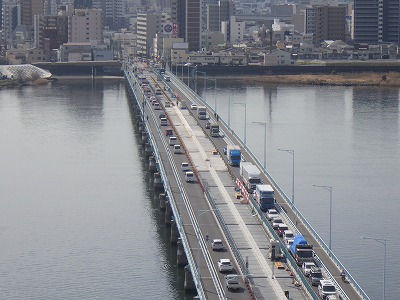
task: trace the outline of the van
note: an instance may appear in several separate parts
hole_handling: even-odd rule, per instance
[[[163,126],[167,126],[168,124],[168,122],[166,118],[161,118],[160,121],[160,125]]]
[[[309,275],[311,283],[313,286],[317,286],[322,279],[323,281],[323,277],[321,269],[315,266],[312,266],[310,270]]]
[[[194,173],[191,171],[187,171],[189,172],[185,172],[185,181],[188,182],[194,182]]]
[[[177,142],[177,138],[174,136],[170,136],[169,139],[169,144],[170,146],[174,146]]]
[[[174,154],[181,154],[181,146],[179,144],[175,144],[174,147]]]

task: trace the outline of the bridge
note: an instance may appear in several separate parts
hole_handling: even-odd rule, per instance
[[[144,66],[132,65],[125,68],[126,85],[131,106],[139,127],[150,169],[154,174],[154,187],[160,190],[160,205],[165,211],[165,223],[171,226],[171,243],[178,243],[178,265],[185,266],[185,289],[195,289],[199,299],[315,299],[319,299],[318,291],[304,275],[252,196],[237,200],[235,192],[237,178],[239,178],[238,169],[227,164],[227,158],[222,152],[227,143],[240,145],[243,155],[242,160],[249,161],[258,166],[264,173],[264,182],[272,185],[276,194],[276,208],[292,231],[304,235],[310,244],[314,245],[314,261],[323,271],[324,277],[334,282],[339,299],[370,299],[347,271],[349,282],[339,280],[341,271],[344,267],[264,168],[255,156],[221,118],[212,118],[212,122],[218,123],[222,132],[221,137],[211,137],[205,127],[207,120],[199,120],[193,110],[183,107],[183,102],[206,106],[209,117],[215,115],[213,110],[185,84],[168,71],[170,81],[163,80],[159,74]],[[230,259],[234,267],[233,271],[241,280],[240,289],[237,293],[228,292],[226,284],[226,274],[219,272],[217,261],[224,258]],[[187,182],[180,166],[182,162],[188,162],[195,175],[195,182]],[[216,238],[222,238],[226,251],[218,252],[212,250],[210,240]],[[284,256],[282,260],[273,259],[271,248],[277,242]],[[171,147],[167,134],[171,133],[176,136],[182,152]],[[166,114],[168,125],[160,124],[159,112]]]

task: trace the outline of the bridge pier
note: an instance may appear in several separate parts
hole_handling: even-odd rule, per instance
[[[153,173],[157,171],[157,167],[156,160],[154,156],[150,156],[149,159],[149,170],[152,174]]]
[[[147,132],[142,132],[141,135],[141,139],[142,145],[146,144],[148,141],[148,137]]]
[[[177,263],[178,267],[182,267],[188,264],[187,258],[185,253],[181,239],[178,238],[177,245]]]
[[[171,208],[169,201],[170,200],[166,200],[165,211],[165,222],[166,226],[171,226],[172,220],[172,214],[173,216]]]
[[[154,187],[157,191],[158,190],[163,188],[163,184],[162,182],[160,173],[156,172],[155,174],[154,172]]]
[[[165,211],[166,203],[167,199],[166,201],[166,194],[164,193],[160,193],[159,195],[160,209],[161,211]]]
[[[172,222],[171,227],[170,244],[172,245],[176,245],[178,241],[179,234],[178,229],[177,227],[175,217],[174,220]]]
[[[145,156],[148,157],[153,153],[153,150],[151,145],[149,145],[151,144],[147,142],[145,145]]]
[[[196,289],[195,284],[193,280],[193,279],[189,264],[184,267],[185,274],[184,287],[185,291],[195,291]]]

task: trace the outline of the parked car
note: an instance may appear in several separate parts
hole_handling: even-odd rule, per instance
[[[304,262],[302,265],[302,271],[304,275],[308,277],[310,275],[310,271],[312,267],[316,267],[315,263],[313,262]]]
[[[218,262],[218,268],[220,272],[229,272],[233,271],[233,268],[230,259],[220,259]]]
[[[271,220],[276,217],[279,217],[279,214],[277,210],[275,209],[268,209],[266,214],[266,218],[269,220]]]
[[[219,250],[223,250],[224,248],[224,247],[223,243],[221,239],[213,239],[211,243],[211,246],[212,250],[216,251]]]

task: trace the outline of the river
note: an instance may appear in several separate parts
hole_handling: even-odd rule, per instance
[[[0,90],[0,164],[1,168],[0,255],[0,299],[130,299],[190,299],[184,295],[182,270],[176,268],[174,252],[167,239],[167,230],[162,225],[156,197],[152,190],[139,142],[131,119],[123,82],[119,81],[62,80],[48,85]],[[329,243],[329,192],[313,185],[332,185],[332,249],[372,299],[382,299],[384,248],[382,244],[361,237],[387,238],[386,298],[394,300],[399,292],[395,251],[399,243],[391,232],[398,227],[400,162],[399,90],[394,88],[350,87],[280,86],[217,80],[217,90],[214,95],[213,84],[207,88],[206,99],[213,108],[217,99],[217,112],[227,123],[229,114],[231,127],[243,138],[245,127],[247,143],[262,163],[264,155],[264,127],[253,122],[265,122],[267,131],[267,170],[291,199],[292,195],[292,156],[276,149],[295,149],[295,204],[324,240]],[[244,106],[235,103],[246,103],[247,123],[244,127]]]

